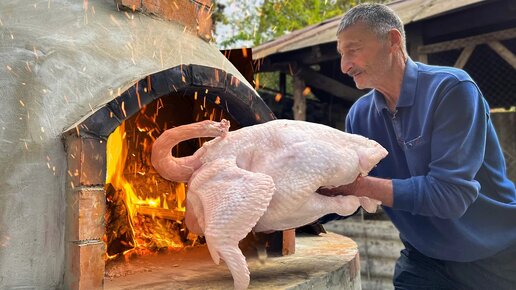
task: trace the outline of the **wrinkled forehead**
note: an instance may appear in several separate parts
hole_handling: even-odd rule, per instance
[[[360,45],[372,41],[377,41],[378,39],[376,35],[372,29],[365,24],[361,23],[357,23],[350,26],[346,28],[337,35],[337,46],[340,48],[344,48],[349,46]]]

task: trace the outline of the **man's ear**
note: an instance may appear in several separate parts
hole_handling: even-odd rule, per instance
[[[391,50],[392,51],[394,52],[395,50],[399,49],[401,50],[403,45],[402,44],[402,37],[400,31],[394,28],[392,28],[389,32],[389,42]]]

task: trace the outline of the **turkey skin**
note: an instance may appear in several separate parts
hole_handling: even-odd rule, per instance
[[[387,151],[376,142],[358,135],[349,134],[327,126],[303,121],[285,120],[276,120],[229,132],[229,122],[224,119],[220,122],[206,121],[181,126],[167,130],[154,142],[152,152],[152,164],[159,174],[170,181],[189,182],[186,205],[186,224],[189,230],[205,237],[211,256],[217,265],[222,258],[232,273],[235,289],[246,289],[249,284],[249,272],[245,258],[237,245],[252,229],[257,232],[289,229],[305,225],[329,213],[335,213],[346,216],[351,214],[361,206],[371,213],[375,211],[380,202],[368,198],[352,196],[324,196],[315,192],[320,187],[332,187],[351,183],[360,175],[365,175],[382,159],[387,155]],[[192,156],[178,158],[171,156],[171,149],[181,141],[200,137],[217,137],[200,147]]]

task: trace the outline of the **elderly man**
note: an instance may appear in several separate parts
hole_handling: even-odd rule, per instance
[[[514,185],[506,176],[505,163],[499,142],[489,116],[489,108],[478,87],[466,72],[455,68],[432,66],[414,62],[406,54],[404,29],[400,18],[387,6],[378,4],[365,4],[354,7],[342,17],[337,33],[342,72],[354,78],[357,87],[373,89],[352,106],[347,117],[347,131],[365,136],[378,142],[389,151],[389,155],[366,177],[360,177],[352,184],[332,189],[319,189],[319,193],[327,195],[350,195],[365,196],[382,201],[385,211],[400,232],[400,237],[405,246],[396,264],[393,285],[398,289],[512,289],[516,288],[516,191]]]

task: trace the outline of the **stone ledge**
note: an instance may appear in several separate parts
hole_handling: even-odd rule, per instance
[[[256,258],[246,255],[251,273],[251,281],[249,289],[289,289],[293,290],[314,289],[360,289],[360,270],[357,244],[352,239],[331,233],[317,236],[301,236],[296,238],[296,253],[288,256],[267,258],[263,264]],[[142,257],[132,260],[127,264],[108,264],[106,274],[104,289],[232,289],[233,281],[230,273],[224,263],[218,266],[213,263],[206,247],[197,247],[172,255],[165,255],[150,257]]]

